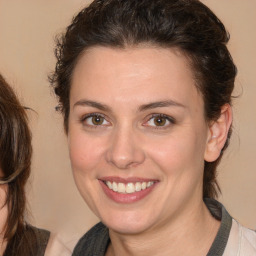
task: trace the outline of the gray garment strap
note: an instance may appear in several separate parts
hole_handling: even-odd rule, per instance
[[[80,239],[75,248],[72,254],[72,256],[104,256],[110,242],[108,228],[101,222],[97,224],[91,229]]]
[[[104,256],[110,243],[110,239],[108,229],[104,224],[100,222],[87,232],[79,241],[75,247],[72,256]],[[208,256],[222,256],[224,252],[227,243],[231,228],[232,223],[232,219],[228,213],[222,205],[217,201],[213,199],[204,199],[204,201],[212,215],[214,217],[219,220],[221,220],[221,224],[219,230],[213,243],[207,255]]]
[[[219,220],[221,220],[221,224],[217,234],[213,243],[207,255],[208,256],[222,256],[226,247],[230,233],[231,228],[232,224],[232,219],[231,217],[222,204],[215,200],[211,199],[204,199],[205,203],[207,206],[213,217],[214,217]]]

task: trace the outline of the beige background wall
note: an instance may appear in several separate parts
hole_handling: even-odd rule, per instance
[[[33,136],[34,155],[33,160],[33,174],[28,188],[30,207],[32,214],[31,221],[35,224],[58,232],[71,248],[77,239],[91,226],[97,221],[96,217],[90,212],[76,190],[70,168],[65,136],[62,127],[62,118],[54,110],[56,102],[47,80],[47,74],[54,68],[53,39],[55,34],[61,32],[70,21],[72,16],[89,1],[72,0],[0,0],[0,70],[13,86],[25,105],[34,109],[37,113],[30,112],[31,125]],[[207,5],[213,9],[226,25],[231,35],[230,50],[239,69],[239,74],[236,85],[235,95],[242,94],[240,98],[234,100],[234,131],[231,146],[219,170],[219,179],[223,193],[221,200],[233,216],[249,227],[256,228],[256,132],[256,69],[256,35],[255,31],[256,25],[255,13],[256,9],[256,0],[203,0]]]

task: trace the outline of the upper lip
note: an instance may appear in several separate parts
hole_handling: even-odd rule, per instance
[[[159,180],[149,178],[135,177],[131,177],[125,178],[114,176],[108,176],[106,177],[102,177],[98,179],[105,182],[107,181],[119,183],[123,183],[125,184],[129,183],[142,182],[148,182],[153,181],[155,182]]]

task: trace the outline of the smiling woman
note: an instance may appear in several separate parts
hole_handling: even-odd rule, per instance
[[[236,73],[236,68],[226,46],[229,38],[224,26],[219,20],[207,7],[197,0],[140,0],[103,0],[95,1],[76,16],[66,32],[58,42],[56,51],[57,63],[55,72],[50,79],[59,98],[60,108],[64,116],[64,125],[68,138],[71,163],[76,184],[82,196],[90,208],[102,221],[81,238],[72,255],[232,255],[256,255],[256,236],[254,232],[244,228],[230,216],[222,205],[215,200],[220,190],[216,180],[216,168],[229,142],[232,120],[231,99]]]

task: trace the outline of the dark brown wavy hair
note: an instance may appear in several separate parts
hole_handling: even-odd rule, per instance
[[[36,238],[34,233],[26,223],[24,219],[26,204],[25,185],[30,174],[32,149],[31,142],[31,134],[28,126],[28,122],[25,108],[21,105],[16,96],[11,88],[0,73],[0,166],[1,170],[0,185],[7,184],[7,192],[5,205],[8,207],[8,215],[5,227],[4,239],[7,239],[7,246],[4,255],[13,256],[22,255],[26,256],[30,255],[34,255],[36,242]]]
[[[223,24],[209,8],[197,0],[95,0],[88,7],[81,10],[68,27],[65,33],[58,38],[55,53],[57,60],[55,71],[49,78],[59,100],[59,108],[63,114],[65,131],[68,132],[69,104],[69,97],[73,71],[79,58],[86,49],[95,46],[103,46],[122,49],[128,46],[134,46],[145,43],[166,48],[178,48],[188,57],[194,74],[197,86],[204,99],[205,117],[207,121],[217,120],[221,113],[221,107],[225,104],[231,104],[231,96],[237,71],[226,45],[229,40],[229,36]],[[205,162],[203,188],[203,197],[216,198],[220,190],[216,178],[216,168],[222,157],[222,155],[214,162]],[[231,128],[227,140],[222,152],[223,153],[228,145],[231,132]]]

